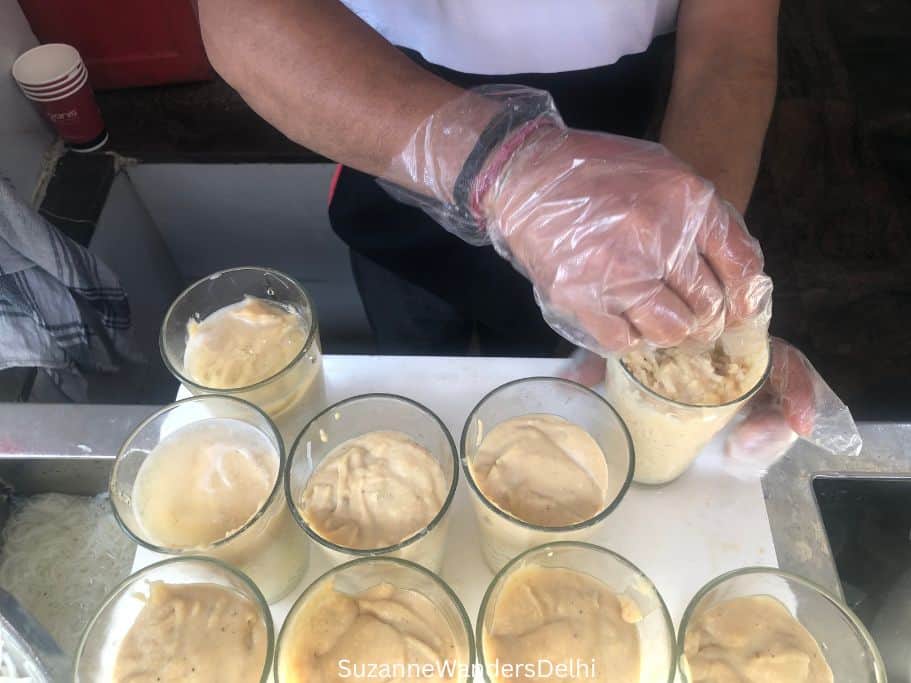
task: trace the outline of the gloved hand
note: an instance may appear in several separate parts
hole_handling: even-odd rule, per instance
[[[772,362],[769,377],[763,388],[747,406],[744,419],[730,433],[725,445],[725,453],[744,467],[764,470],[786,451],[793,441],[800,437],[832,453],[853,456],[860,452],[862,441],[850,412],[801,352],[783,340],[771,337]]]
[[[725,453],[742,471],[755,472],[764,470],[787,451],[798,436],[830,452],[842,455],[858,455],[862,442],[850,412],[801,352],[783,340],[771,337],[771,370],[765,384],[743,411],[743,419],[730,431],[725,444]],[[578,349],[560,375],[591,387],[604,381],[605,363],[603,358],[584,349]]]
[[[712,185],[659,145],[645,141],[565,128],[547,94],[514,85],[472,91],[430,117],[390,168],[389,178],[407,178],[409,187],[420,186],[438,202],[392,189],[395,195],[422,206],[451,231],[473,243],[492,242],[498,252],[531,280],[546,321],[563,336],[600,354],[624,350],[642,341],[658,346],[674,346],[690,336],[704,342],[715,339],[728,324],[755,315],[768,315],[771,281],[762,273],[763,259],[757,242],[748,234],[738,213],[715,193]],[[522,120],[491,148],[469,180],[467,209],[459,205],[452,178],[465,176],[453,170],[450,150],[459,148],[456,142],[473,131],[479,108],[501,101],[508,112],[534,102],[536,115]]]
[[[482,200],[481,207],[493,244],[531,280],[546,319],[554,328],[585,347],[599,352],[625,350],[642,341],[660,347],[676,346],[689,337],[704,341],[716,339],[727,325],[751,316],[768,305],[769,279],[762,274],[763,258],[757,242],[748,234],[737,212],[714,192],[713,187],[659,145],[626,138],[546,126],[518,150]]]

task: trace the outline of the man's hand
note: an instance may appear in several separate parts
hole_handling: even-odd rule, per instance
[[[771,366],[768,381],[746,408],[744,418],[729,434],[725,443],[725,454],[738,466],[734,469],[750,475],[769,466],[786,451],[798,436],[827,450],[842,455],[856,455],[863,444],[849,411],[799,350],[774,336],[771,340]],[[605,359],[580,348],[560,374],[566,378],[593,387],[604,380]]]
[[[816,410],[814,385],[817,379],[821,379],[805,356],[793,346],[778,338],[771,338],[772,364],[766,389],[768,398],[779,408],[781,416],[791,430],[801,436],[809,436],[813,431]]]
[[[815,385],[823,382],[805,356],[794,347],[780,339],[771,338],[771,366],[768,381],[747,407],[744,420],[735,427],[726,440],[725,449],[727,456],[752,465],[753,469],[767,467],[785,452],[798,436],[809,437],[813,434],[816,414]]]
[[[754,397],[750,411],[750,419],[741,424],[742,432],[741,436],[747,443],[755,443],[765,431],[777,433],[782,430],[806,437],[812,434],[816,416],[815,386],[822,381],[818,374],[803,354],[785,341],[772,337],[771,342],[771,366],[768,380],[760,392]],[[599,384],[605,380],[605,359],[581,348],[571,358],[559,375],[590,387]]]
[[[549,323],[591,349],[604,352],[625,350],[642,340],[660,347],[674,346],[691,337],[703,340],[716,339],[726,325],[750,317],[767,306],[771,282],[762,274],[763,260],[758,244],[747,232],[738,213],[715,193],[711,185],[661,146],[639,140],[549,126],[527,141],[506,167],[481,205],[495,246],[531,280]]]
[[[731,320],[751,314],[768,293],[758,246],[745,231],[738,215],[699,177],[661,148],[649,143],[551,128],[552,139],[523,149],[519,156],[533,163],[511,163],[485,204],[494,244],[534,281],[549,321],[569,336],[599,350],[626,348],[641,339],[668,346],[688,337],[712,338]],[[337,0],[198,0],[203,39],[213,65],[253,108],[291,138],[331,158],[400,185],[415,195],[451,204],[465,162],[497,110],[488,98],[461,90],[415,65]]]
[[[728,436],[725,446],[726,454],[738,469],[754,472],[765,469],[784,453],[793,441],[799,436],[831,452],[841,455],[858,455],[862,442],[850,412],[821,377],[802,353],[783,340],[771,338],[772,364],[768,381],[762,391],[751,401],[743,421],[736,426]]]

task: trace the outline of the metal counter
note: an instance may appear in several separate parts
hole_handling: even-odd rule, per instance
[[[843,593],[826,533],[812,488],[813,479],[817,476],[911,478],[911,425],[904,423],[862,423],[858,425],[863,441],[863,449],[857,457],[839,457],[800,441],[764,475],[762,483],[768,516],[780,567],[814,581],[843,598]]]
[[[159,407],[148,405],[19,404],[3,404],[0,408],[0,480],[16,493],[24,495],[47,492],[55,492],[79,495],[93,495],[107,490],[109,475],[118,450],[131,431]]]

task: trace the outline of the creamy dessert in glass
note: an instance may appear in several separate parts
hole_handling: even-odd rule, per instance
[[[636,350],[621,356],[609,356],[606,362],[605,392],[607,399],[623,418],[632,436],[636,451],[636,469],[634,479],[637,483],[659,485],[673,481],[689,467],[702,449],[759,389],[767,377],[770,361],[768,337],[763,328],[746,331],[728,331],[715,343],[707,347],[697,346]]]
[[[269,609],[260,591],[244,574],[214,559],[199,557],[170,558],[146,567],[128,578],[106,599],[83,634],[75,659],[74,678],[75,683],[263,683],[268,679],[273,659],[273,624]]]
[[[255,406],[230,396],[206,395],[184,399],[157,412],[140,425],[123,445],[114,464],[109,489],[115,516],[131,538],[142,546],[163,554],[198,554],[216,557],[246,572],[272,603],[293,588],[308,566],[309,544],[286,508],[281,480],[285,459],[282,439],[268,417]]]
[[[752,567],[727,573],[711,581],[694,596],[683,615],[679,629],[679,667],[684,683],[828,683],[844,681],[855,683],[884,683],[886,676],[882,660],[868,632],[853,612],[836,597],[803,578],[774,568]]]
[[[439,577],[417,564],[391,557],[361,558],[333,568],[309,586],[292,607],[278,638],[275,661],[275,683],[328,683],[332,681],[372,679],[437,683],[470,681],[475,654],[470,622],[458,597]]]
[[[273,419],[286,441],[290,441],[308,419],[326,405],[319,334],[316,313],[309,295],[293,278],[274,270],[251,267],[242,267],[215,273],[193,284],[178,296],[165,315],[160,334],[160,347],[163,359],[170,372],[193,394],[217,393],[239,397],[260,407]]]
[[[544,681],[556,679],[567,682],[632,683],[672,683],[675,673],[673,625],[664,602],[652,582],[627,560],[604,548],[579,542],[557,542],[529,550],[514,558],[494,577],[483,599],[477,622],[476,640],[487,683],[506,683],[513,679]]]
[[[461,438],[461,464],[472,492],[472,501],[479,524],[482,554],[491,571],[496,571],[522,551],[535,546],[561,540],[583,540],[591,537],[624,496],[632,479],[635,458],[632,443],[622,419],[602,397],[577,383],[557,378],[541,377],[514,381],[497,388],[482,399],[468,417]]]
[[[285,479],[285,492],[295,519],[336,564],[358,557],[388,555],[411,560],[436,571],[442,562],[451,504],[457,486],[458,474],[455,447],[449,432],[437,416],[423,406],[404,397],[386,394],[369,394],[340,401],[315,417],[303,430],[293,445]]]

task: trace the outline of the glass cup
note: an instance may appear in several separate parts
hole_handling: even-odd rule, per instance
[[[110,480],[109,489],[115,517],[131,539],[140,545],[158,553],[173,555],[193,554],[215,557],[242,570],[258,585],[270,603],[276,602],[294,587],[307,568],[309,556],[309,544],[288,511],[281,482],[285,459],[282,439],[268,417],[256,407],[237,398],[215,395],[207,395],[188,398],[165,407],[146,419],[127,439],[116,458]],[[273,447],[277,463],[275,482],[268,497],[245,524],[222,539],[203,547],[164,547],[147,533],[134,509],[136,478],[147,458],[163,439],[182,427],[205,420],[226,418],[242,421],[262,432]],[[174,481],[174,487],[180,486],[180,481]]]
[[[321,349],[316,311],[307,292],[293,278],[274,270],[255,267],[241,267],[215,273],[196,282],[179,295],[166,313],[161,329],[159,344],[164,363],[170,372],[193,394],[219,394],[236,396],[257,405],[272,418],[288,443],[308,418],[326,405]],[[222,308],[242,301],[248,295],[278,304],[300,315],[308,329],[308,337],[302,349],[288,365],[274,375],[248,386],[228,388],[212,388],[197,383],[185,373],[184,358],[188,339],[187,326],[190,321],[200,321]]]
[[[513,559],[495,575],[483,597],[477,621],[476,639],[480,662],[484,670],[486,683],[502,683],[499,679],[491,678],[490,671],[496,671],[495,663],[488,659],[491,653],[485,651],[485,636],[491,627],[500,593],[509,578],[518,570],[531,566],[569,569],[588,575],[602,582],[617,596],[624,596],[634,602],[642,618],[636,623],[640,646],[640,683],[673,683],[675,674],[675,644],[673,624],[666,606],[655,586],[635,565],[612,551],[592,544],[576,542],[555,542],[528,550]],[[545,657],[546,653],[538,653],[538,657]]]
[[[490,569],[496,572],[512,558],[528,548],[557,541],[585,540],[592,536],[621,501],[629,487],[633,473],[635,456],[632,441],[623,421],[614,409],[598,394],[572,381],[549,377],[534,377],[510,382],[497,388],[482,398],[467,418],[461,437],[461,457],[463,471],[473,493],[472,500],[479,523],[482,554]],[[486,433],[505,420],[529,414],[551,414],[565,419],[584,429],[594,438],[604,455],[608,470],[607,506],[592,518],[572,525],[553,527],[540,526],[523,521],[503,510],[485,497],[475,480],[470,466],[476,456]]]
[[[404,397],[390,394],[366,394],[340,401],[320,413],[303,429],[292,447],[285,478],[285,491],[292,513],[299,524],[324,551],[332,563],[336,564],[360,557],[387,555],[411,560],[437,572],[442,563],[451,505],[458,483],[458,469],[455,445],[447,428],[433,412],[420,404]],[[323,461],[337,446],[350,439],[370,432],[388,430],[402,432],[427,450],[441,467],[448,489],[441,508],[425,527],[395,545],[372,549],[356,549],[336,544],[322,537],[307,521],[300,506],[309,479]]]
[[[693,683],[685,655],[687,633],[691,622],[707,609],[721,602],[741,597],[768,596],[780,601],[814,638],[819,645],[834,675],[834,680],[855,683],[883,683],[887,680],[884,666],[879,653],[869,633],[853,612],[840,600],[806,579],[778,569],[762,567],[748,567],[724,574],[712,580],[697,592],[688,605],[680,623],[678,636],[680,673],[684,683]]]
[[[636,451],[636,468],[634,481],[641,484],[658,485],[669,483],[680,476],[692,463],[706,444],[724,427],[750,398],[761,388],[769,372],[769,359],[761,377],[752,388],[735,400],[719,405],[692,405],[665,398],[640,382],[626,367],[617,355],[609,355],[606,362],[605,393],[607,399],[622,417],[631,434]]]
[[[296,679],[287,672],[286,658],[293,652],[296,625],[303,615],[308,601],[330,582],[334,589],[350,595],[356,595],[381,583],[388,583],[396,588],[416,592],[431,601],[449,628],[462,661],[452,663],[455,673],[454,680],[471,683],[473,666],[475,659],[475,645],[469,618],[460,600],[450,587],[437,575],[416,563],[392,557],[363,557],[332,568],[314,581],[297,600],[291,608],[278,637],[274,667],[274,683],[294,683]]]
[[[242,596],[255,606],[266,630],[266,655],[263,662],[260,682],[265,683],[268,679],[272,664],[274,648],[274,630],[270,610],[257,586],[245,575],[217,560],[203,557],[181,557],[168,559],[146,567],[129,577],[109,595],[83,633],[76,655],[73,676],[74,683],[106,683],[113,680],[116,662],[120,648],[133,623],[145,605],[151,583],[160,581],[171,584],[207,583],[225,587]]]

